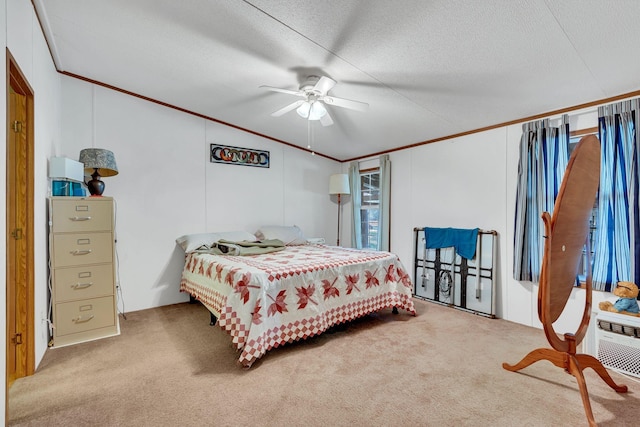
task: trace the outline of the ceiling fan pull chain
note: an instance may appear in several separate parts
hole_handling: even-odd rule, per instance
[[[314,145],[313,137],[312,120],[307,119],[308,139],[308,143],[307,148],[311,151],[311,155],[314,156],[316,152],[312,149],[313,143]]]

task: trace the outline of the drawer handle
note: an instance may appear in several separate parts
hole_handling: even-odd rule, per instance
[[[91,216],[81,217],[76,216],[74,217],[73,217],[68,218],[72,221],[86,221],[91,220],[92,217]]]
[[[80,255],[86,255],[91,253],[93,251],[91,250],[73,250],[75,251],[71,251],[70,253],[75,256]]]
[[[78,323],[85,323],[93,319],[94,317],[93,313],[85,318],[81,315],[74,319],[73,318],[73,322]]]
[[[74,289],[84,289],[89,287],[93,285],[92,281],[87,283],[77,283],[70,286]]]

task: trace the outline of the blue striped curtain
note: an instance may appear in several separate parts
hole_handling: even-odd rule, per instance
[[[539,281],[544,245],[544,227],[541,217],[543,212],[552,212],[568,160],[569,135],[569,115],[563,115],[559,128],[550,126],[548,119],[523,124],[523,132],[520,144],[520,158],[519,162],[514,231],[514,276],[515,280]]]
[[[601,144],[601,172],[594,249],[593,272],[593,288],[597,290],[611,291],[618,281],[629,281],[640,284],[640,266],[636,261],[636,254],[640,254],[640,236],[638,196],[638,169],[640,155],[639,144],[639,130],[640,98],[598,108],[599,124],[599,136]]]

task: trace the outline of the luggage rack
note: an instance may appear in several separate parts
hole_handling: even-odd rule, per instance
[[[495,318],[495,260],[497,256],[497,230],[479,230],[476,245],[476,254],[474,258],[469,260],[457,254],[454,248],[426,249],[424,227],[414,227],[414,234],[414,297],[491,318]]]

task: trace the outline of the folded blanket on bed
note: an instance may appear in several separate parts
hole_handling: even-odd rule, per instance
[[[424,231],[425,235],[425,244],[427,249],[433,249],[449,247],[454,247],[457,253],[464,258],[471,259],[475,256],[477,236],[479,231],[479,228],[471,229],[441,228],[435,228],[425,227]]]
[[[285,247],[284,243],[280,240],[276,239],[255,241],[230,241],[222,239],[212,244],[210,247],[202,247],[195,251],[201,253],[208,253],[216,255],[222,255],[243,256],[269,253],[283,250]]]

